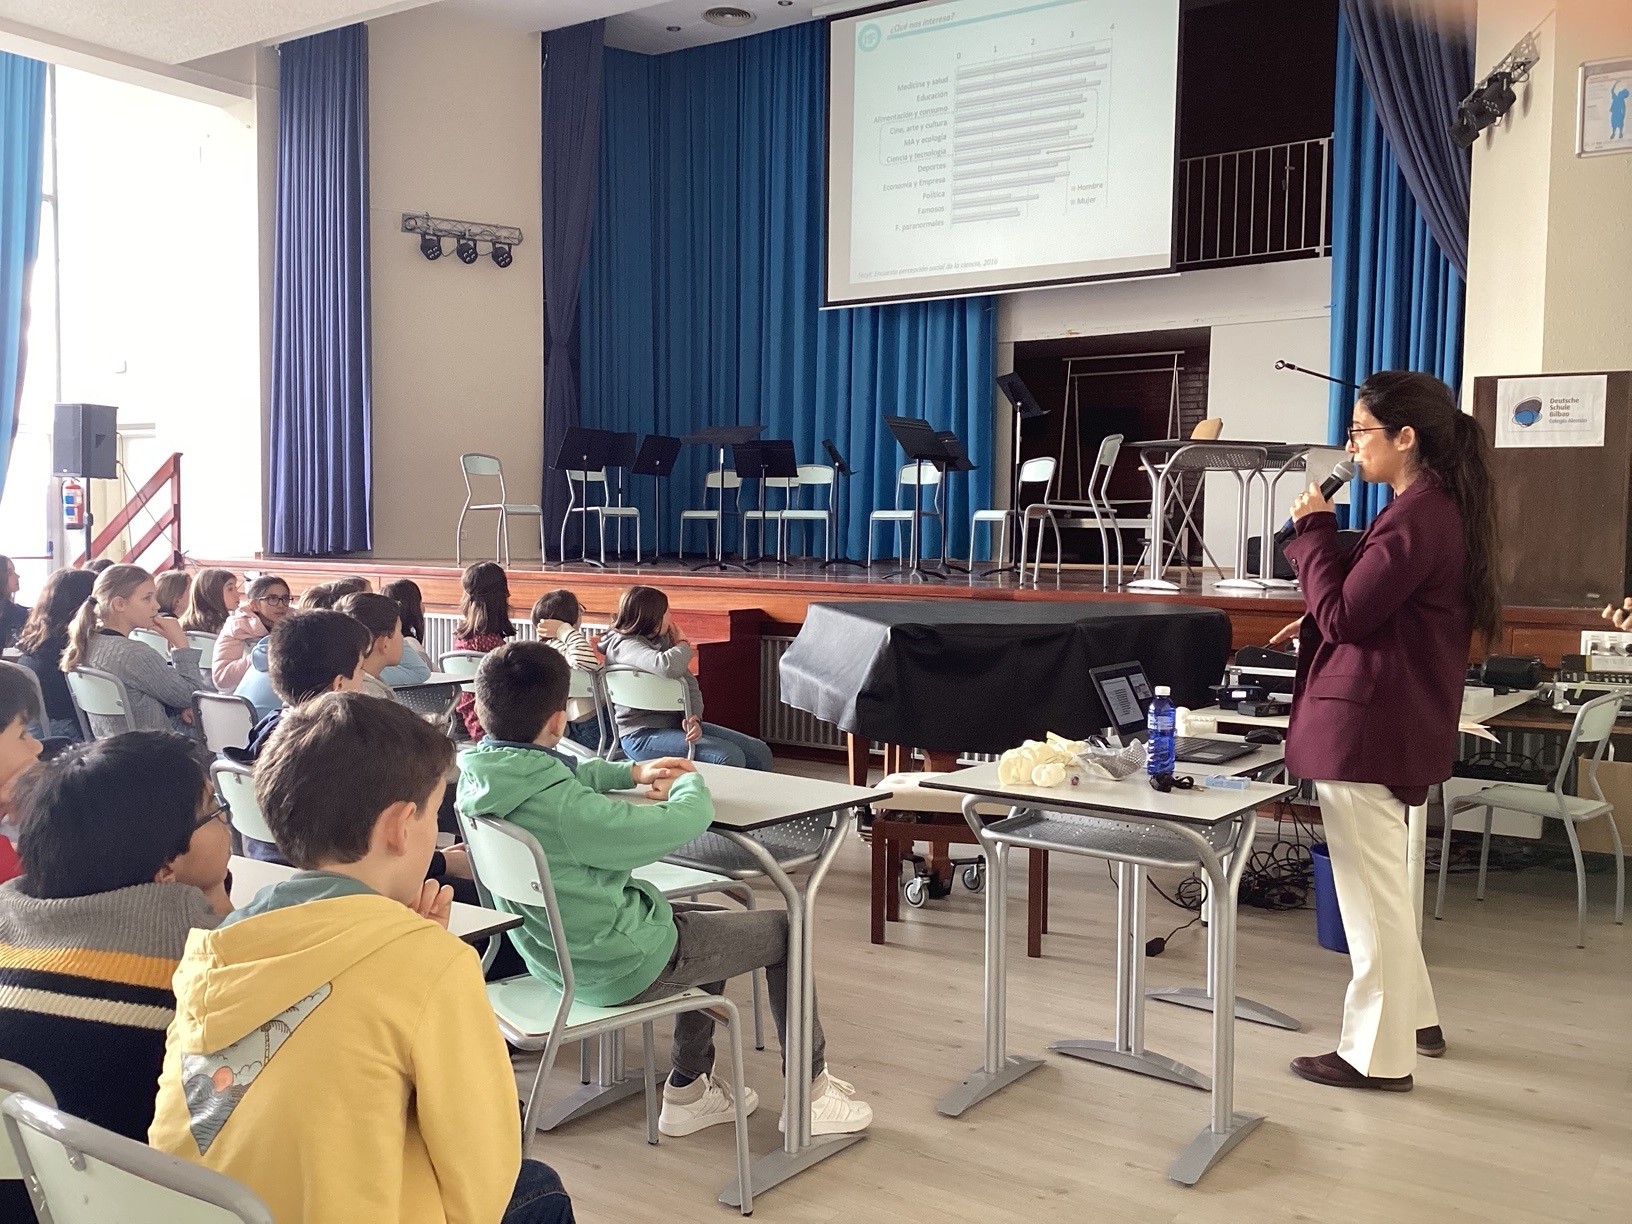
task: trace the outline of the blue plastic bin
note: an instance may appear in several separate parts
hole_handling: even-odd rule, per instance
[[[1349,951],[1334,883],[1328,846],[1324,843],[1315,843],[1311,846],[1317,931],[1317,941],[1326,949],[1345,954]]]

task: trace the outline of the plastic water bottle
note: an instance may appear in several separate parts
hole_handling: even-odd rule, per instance
[[[1147,713],[1147,775],[1172,775],[1176,762],[1176,717],[1169,686],[1157,686]]]

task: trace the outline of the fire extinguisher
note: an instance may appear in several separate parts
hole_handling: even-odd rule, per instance
[[[64,525],[65,530],[84,530],[86,523],[86,489],[84,483],[76,477],[70,477],[63,480],[61,490]]]

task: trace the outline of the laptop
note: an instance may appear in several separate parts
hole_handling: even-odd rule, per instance
[[[1090,669],[1090,676],[1101,705],[1123,744],[1147,739],[1147,711],[1155,693],[1139,662],[1127,662]],[[1175,742],[1176,760],[1183,763],[1218,765],[1249,755],[1255,746],[1247,743],[1198,737],[1177,736]]]

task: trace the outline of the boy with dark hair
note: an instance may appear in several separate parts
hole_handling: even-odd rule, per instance
[[[601,658],[582,627],[582,607],[576,596],[565,588],[547,592],[534,603],[531,613],[536,639],[547,644],[562,654],[572,669],[592,673],[600,670],[603,665]],[[586,698],[568,698],[568,723],[564,737],[594,752],[610,733],[610,723],[603,728],[593,700]]]
[[[572,767],[552,750],[566,731],[569,667],[560,653],[540,641],[502,645],[484,659],[476,675],[476,709],[488,736],[462,756],[458,798],[460,811],[509,819],[538,839],[549,864],[569,947],[578,1000],[591,1005],[610,1006],[670,997],[693,985],[722,994],[726,979],[764,967],[778,1032],[785,1042],[788,921],[785,910],[728,911],[704,905],[668,902],[654,885],[630,877],[633,870],[659,861],[705,831],[713,819],[713,805],[702,776],[682,757],[638,763],[589,760]],[[659,1129],[679,1137],[735,1120],[727,1086],[713,1078],[713,1024],[705,1013],[676,1016],[671,1073],[665,1085]],[[823,1029],[812,1008],[812,1134],[852,1133],[867,1128],[873,1114],[849,1086],[826,1072]],[[532,974],[560,987],[561,979],[543,910],[498,902],[524,918],[523,926],[508,933]],[[639,804],[605,794],[638,785],[661,802]],[[743,1107],[753,1113],[758,1096],[749,1089]]]
[[[572,1208],[553,1170],[522,1158],[514,1075],[484,988],[478,957],[446,930],[452,891],[424,879],[437,834],[436,816],[453,750],[447,739],[404,707],[353,692],[322,695],[286,712],[256,768],[256,793],[262,812],[298,873],[266,889],[212,932],[194,935],[175,976],[178,1018],[170,1029],[150,1144],[237,1178],[261,1197],[281,1224],[321,1220],[390,1220],[410,1224],[502,1220],[506,1224],[567,1224]]]
[[[367,629],[354,619],[332,610],[312,610],[289,613],[251,653],[251,665],[235,692],[253,702],[260,717],[250,748],[270,733],[283,706],[299,704],[324,692],[361,688],[358,672],[372,641]]]

